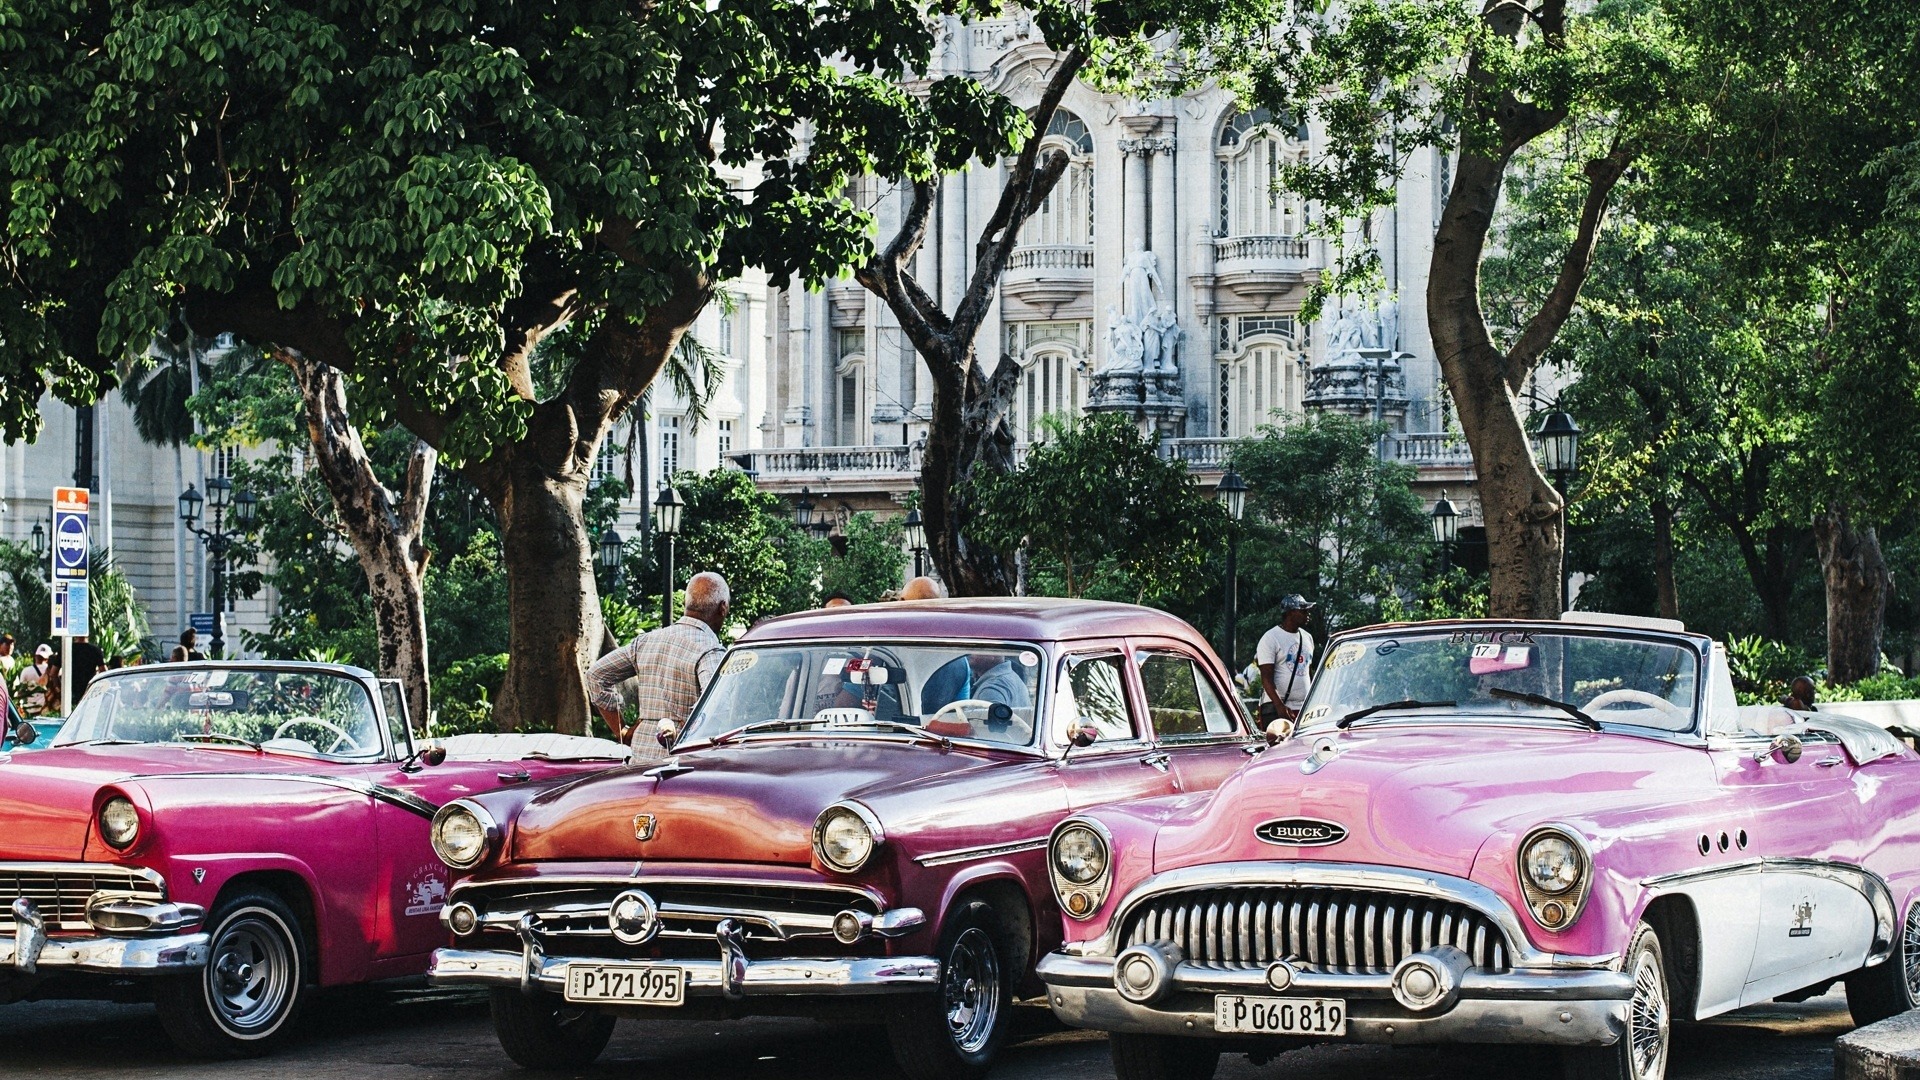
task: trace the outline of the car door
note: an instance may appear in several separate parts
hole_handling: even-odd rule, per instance
[[[1759,736],[1726,741],[1714,750],[1723,789],[1729,793],[1743,827],[1731,835],[1731,850],[1718,857],[1740,859],[1743,838],[1746,857],[1758,862],[1748,889],[1758,908],[1753,950],[1741,1004],[1762,1002],[1857,967],[1871,943],[1875,921],[1872,905],[1847,876],[1836,876],[1820,866],[1852,838],[1865,835],[1854,766],[1839,743],[1822,733],[1807,731],[1797,761],[1770,751],[1770,738]],[[1706,842],[1719,849],[1720,834],[1709,832]]]
[[[1231,699],[1192,650],[1170,642],[1149,642],[1136,645],[1133,654],[1155,748],[1168,755],[1176,788],[1181,791],[1212,791],[1250,757],[1256,745],[1250,741],[1243,716],[1228,704]]]
[[[1071,806],[1077,810],[1122,800],[1170,794],[1175,790],[1170,754],[1153,746],[1140,712],[1137,682],[1125,649],[1119,641],[1077,647],[1058,657],[1052,727],[1056,744],[1067,743],[1075,729],[1086,726],[1096,733],[1091,746],[1067,746],[1059,771]]]

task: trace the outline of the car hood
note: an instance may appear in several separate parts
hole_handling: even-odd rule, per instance
[[[1270,750],[1224,783],[1204,812],[1160,828],[1155,847],[1154,872],[1209,862],[1251,860],[1307,860],[1366,863],[1425,869],[1468,877],[1478,851],[1493,836],[1556,820],[1590,831],[1594,818],[1628,806],[1645,810],[1691,802],[1711,780],[1711,764],[1702,750],[1623,734],[1462,725],[1383,726],[1326,735],[1315,733]],[[1333,843],[1283,844],[1260,840],[1255,831],[1262,823],[1294,818],[1334,823],[1346,834]],[[1332,759],[1310,774],[1301,767],[1322,743],[1332,747]]]
[[[230,750],[171,745],[60,746],[26,754],[0,755],[0,860],[81,860],[98,794],[103,786],[123,783],[131,778],[245,770],[249,772],[312,772],[317,764],[310,759],[295,759],[238,748]]]
[[[1008,755],[957,746],[948,751],[902,739],[782,737],[677,753],[670,766],[631,767],[595,775],[542,793],[521,810],[512,829],[512,860],[648,859],[811,864],[811,829],[820,812],[838,800],[879,798],[960,772],[984,768],[1006,759]],[[645,842],[636,839],[635,815],[653,814],[653,836]]]

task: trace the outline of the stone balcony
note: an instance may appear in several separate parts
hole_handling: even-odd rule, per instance
[[[1319,264],[1313,257],[1314,240],[1297,236],[1257,235],[1213,238],[1213,272],[1216,284],[1247,300],[1264,302],[1293,291],[1317,273]]]
[[[1011,254],[1000,284],[1001,293],[1008,298],[1026,305],[1045,318],[1052,318],[1068,305],[1083,300],[1090,305],[1093,280],[1093,249],[1091,245],[1031,245],[1017,248]]]

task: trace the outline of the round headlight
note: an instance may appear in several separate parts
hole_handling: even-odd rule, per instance
[[[1062,830],[1054,840],[1052,857],[1055,870],[1063,879],[1075,885],[1087,885],[1099,879],[1107,871],[1109,855],[1104,839],[1092,829],[1081,825],[1075,825]]]
[[[1542,892],[1552,894],[1565,893],[1579,884],[1583,869],[1583,857],[1573,843],[1564,837],[1549,833],[1535,838],[1527,847],[1522,857],[1522,866],[1531,885]]]
[[[854,873],[864,866],[874,851],[877,841],[874,831],[859,813],[846,806],[834,806],[825,811],[817,821],[814,832],[814,845],[817,856],[830,868],[841,873]]]
[[[103,804],[99,813],[99,828],[103,839],[113,848],[123,850],[129,848],[137,839],[139,831],[139,819],[134,803],[122,796],[116,796]]]
[[[478,807],[462,802],[453,802],[444,807],[436,814],[431,831],[431,842],[436,855],[449,866],[456,869],[467,869],[476,865],[487,855],[494,833],[491,822]]]

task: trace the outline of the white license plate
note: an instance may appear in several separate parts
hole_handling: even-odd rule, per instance
[[[1267,996],[1217,995],[1215,999],[1215,1028],[1218,1032],[1318,1036],[1344,1036],[1347,1029],[1346,1002],[1340,999],[1271,997]]]
[[[655,965],[600,965],[575,963],[567,965],[565,997],[567,1001],[641,1005],[676,1006],[683,1004],[685,992],[685,969],[673,966]]]

